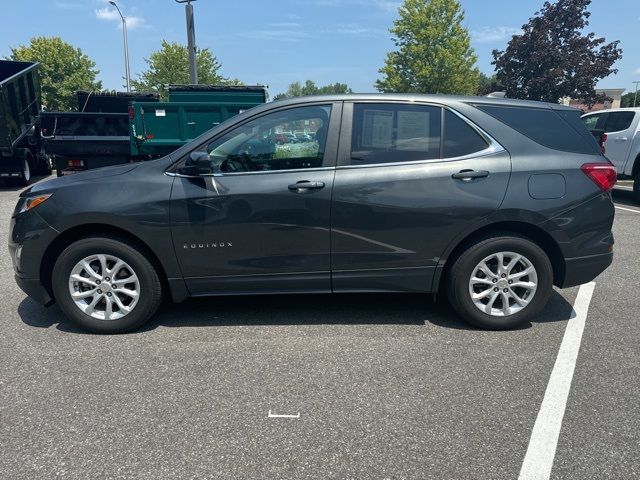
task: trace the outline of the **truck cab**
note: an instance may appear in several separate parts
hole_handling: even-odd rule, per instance
[[[618,173],[618,177],[622,179],[634,179],[634,194],[637,200],[640,201],[640,108],[621,108],[585,114],[581,117],[589,131],[603,131],[607,137],[604,144],[606,157],[614,164]]]

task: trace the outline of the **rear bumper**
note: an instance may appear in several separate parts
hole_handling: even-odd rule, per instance
[[[39,303],[48,306],[54,303],[53,300],[45,288],[38,279],[27,279],[15,274],[15,281],[22,291],[27,294],[30,298]]]
[[[611,265],[613,258],[613,253],[609,252],[603,254],[587,256],[585,257],[569,258],[565,259],[565,271],[564,280],[559,288],[567,288],[577,286],[591,281]]]

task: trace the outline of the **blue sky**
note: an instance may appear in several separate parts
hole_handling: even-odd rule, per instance
[[[211,48],[223,65],[222,72],[225,76],[236,77],[249,84],[268,84],[272,95],[279,93],[292,81],[310,79],[320,84],[345,82],[358,92],[374,91],[373,84],[387,52],[393,47],[388,30],[396,16],[399,0],[235,0],[197,0],[195,4],[197,46]],[[2,19],[0,34],[0,56],[8,55],[12,46],[27,43],[32,36],[57,35],[80,48],[96,61],[104,87],[120,90],[124,73],[122,41],[118,18],[106,0],[0,0]],[[466,13],[465,23],[471,32],[480,70],[488,74],[493,71],[491,52],[494,48],[503,49],[511,36],[542,6],[543,0],[461,0]],[[144,58],[159,46],[162,39],[186,43],[184,9],[172,0],[118,0],[120,8],[129,19],[129,37],[132,77],[145,69]],[[640,80],[640,11],[635,0],[592,0],[590,30],[610,41],[619,40],[624,51],[622,59],[616,65],[620,72],[601,81],[601,87],[634,89],[632,80]]]

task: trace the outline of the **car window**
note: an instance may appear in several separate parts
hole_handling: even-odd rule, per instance
[[[606,119],[607,113],[598,114],[590,115],[582,117],[582,119],[586,128],[591,131],[597,129],[604,129],[604,122]]]
[[[464,156],[484,150],[488,147],[488,144],[470,125],[457,115],[447,109],[445,112],[444,137],[444,149],[443,154],[444,158],[450,158]]]
[[[629,112],[610,112],[604,126],[605,133],[615,132],[619,131],[626,130],[630,127],[636,113],[631,111]]]
[[[594,140],[589,138],[588,132],[579,121],[570,122],[564,117],[572,115],[578,118],[579,111],[569,110],[556,111],[549,108],[536,108],[480,104],[476,107],[529,138],[539,144],[551,149],[582,154],[592,154],[598,150],[597,145]]]
[[[209,144],[206,149],[214,168],[226,173],[289,170],[321,167],[323,163],[331,106],[317,106],[297,107],[268,114],[253,120],[229,132]]]
[[[440,158],[441,108],[429,106],[397,104],[355,104],[354,108],[352,132],[351,165],[379,164],[433,159]]]

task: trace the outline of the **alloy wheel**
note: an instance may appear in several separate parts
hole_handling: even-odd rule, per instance
[[[469,293],[474,304],[480,311],[491,316],[502,317],[513,315],[521,311],[530,304],[536,292],[538,285],[537,272],[531,261],[523,255],[512,252],[499,252],[486,257],[473,269],[469,283]]]
[[[115,256],[106,254],[96,254],[84,258],[77,263],[71,271],[69,278],[69,292],[76,306],[85,314],[100,320],[117,320],[124,317],[134,309],[140,298],[140,283],[137,275],[131,266],[121,259]]]

